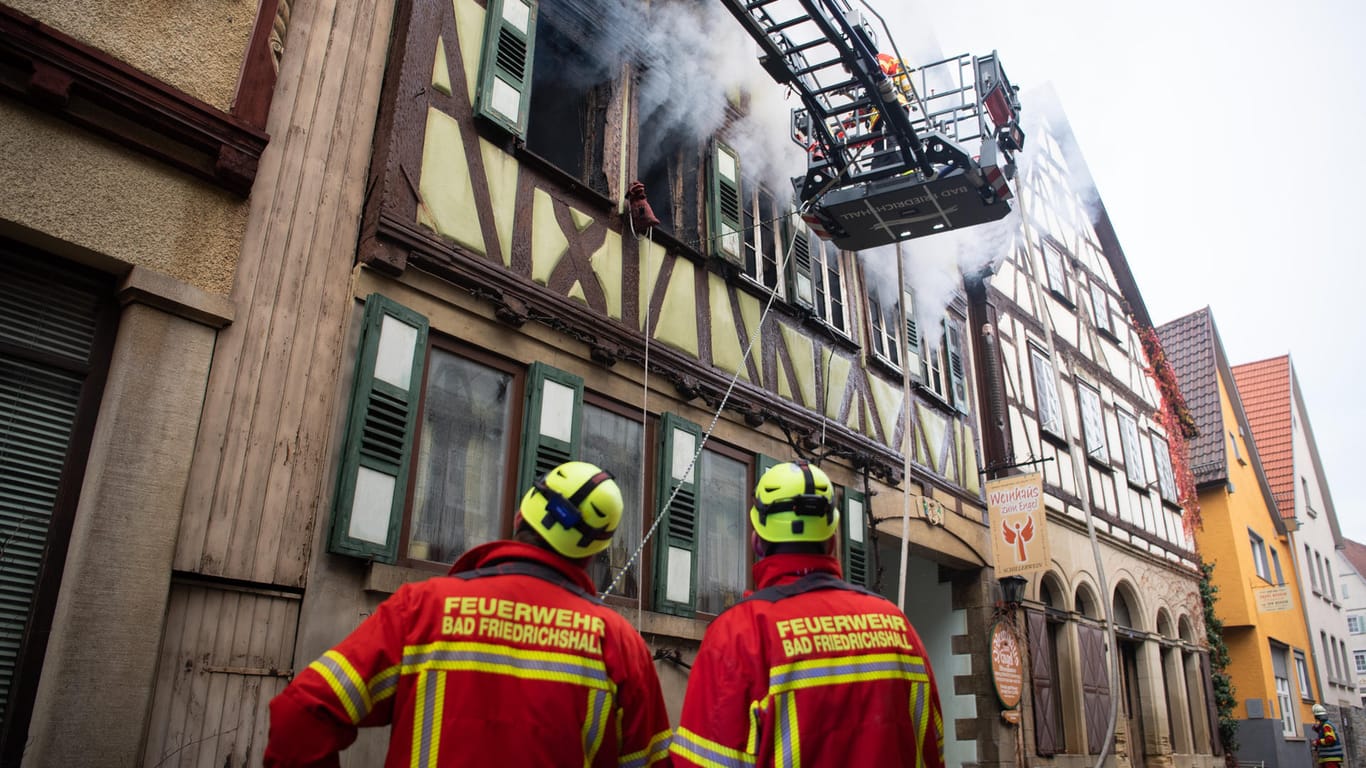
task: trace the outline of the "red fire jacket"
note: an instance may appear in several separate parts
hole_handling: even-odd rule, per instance
[[[393,724],[385,764],[388,768],[474,766],[667,766],[670,731],[664,701],[648,649],[638,632],[619,614],[592,598],[593,586],[584,571],[551,553],[526,544],[503,541],[478,546],[459,559],[449,575],[403,586],[343,641],[305,669],[270,705],[271,721],[265,766],[337,766],[338,752],[354,742],[358,727]]]
[[[943,727],[937,689],[922,643],[902,613],[886,599],[843,584],[837,560],[828,556],[784,554],[766,557],[753,566],[757,592],[722,614],[708,628],[692,668],[681,718],[671,749],[676,765],[717,766],[913,766],[917,768],[943,768]]]

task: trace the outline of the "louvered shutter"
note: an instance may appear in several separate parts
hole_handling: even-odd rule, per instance
[[[927,374],[924,361],[920,353],[921,341],[914,313],[914,305],[911,294],[903,291],[903,310],[905,322],[905,328],[906,348],[904,360],[906,364],[910,366],[910,379],[919,382],[923,382]]]
[[[845,578],[850,583],[871,589],[874,578],[869,560],[869,550],[865,511],[865,497],[863,493],[846,488],[841,499],[841,514],[844,524]]]
[[[0,575],[0,723],[8,713],[13,684],[48,546],[64,549],[69,530],[52,530],[53,517],[77,411],[108,288],[98,277],[59,267],[57,259],[42,261],[0,251],[0,402]]]
[[[1058,691],[1054,689],[1053,682],[1054,678],[1052,644],[1046,614],[1040,611],[1026,609],[1026,613],[1033,701],[1032,708],[1035,726],[1036,752],[1041,756],[1051,756],[1060,751],[1061,744],[1057,700]]]
[[[536,361],[529,369],[524,422],[522,433],[517,500],[542,476],[558,465],[579,458],[581,443],[582,408],[584,384],[582,378]]]
[[[670,413],[666,413],[661,417],[657,473],[655,515],[667,517],[659,526],[655,551],[654,603],[657,611],[690,617],[695,614],[697,591],[697,498],[698,492],[696,456],[702,433],[699,426]]]
[[[1107,731],[1111,695],[1106,657],[1104,632],[1099,627],[1083,624],[1077,624],[1079,647],[1081,656],[1083,705],[1089,754],[1099,754]]]
[[[427,318],[381,295],[371,293],[366,302],[348,422],[343,443],[343,455],[330,539],[331,552],[391,563],[396,560],[399,530],[406,496],[412,445],[426,354]]]
[[[953,405],[959,413],[967,414],[969,410],[968,394],[963,353],[962,332],[961,325],[955,320],[945,319],[945,342],[947,346],[949,361],[949,372]]]
[[[475,107],[476,114],[489,119],[523,140],[526,136],[531,88],[538,0],[489,0],[487,5],[485,35]]]
[[[793,215],[787,217],[784,229],[786,240],[784,246],[788,256],[786,264],[789,287],[788,294],[793,304],[802,308],[811,309],[815,306],[815,293],[811,250],[812,243],[806,226],[800,219]]]
[[[742,207],[740,161],[737,153],[721,142],[713,141],[709,171],[708,218],[709,240],[711,244],[711,255],[722,259],[743,271],[745,267],[742,224]]]
[[[1205,691],[1206,712],[1210,723],[1211,745],[1213,755],[1220,756],[1224,753],[1221,735],[1217,705],[1212,679],[1210,657],[1208,651],[1200,651],[1199,655],[1201,672]]]

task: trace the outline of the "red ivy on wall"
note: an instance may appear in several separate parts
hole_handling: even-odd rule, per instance
[[[1174,477],[1178,492],[1178,501],[1185,511],[1184,522],[1188,534],[1194,539],[1195,530],[1200,526],[1200,510],[1193,473],[1190,467],[1187,440],[1199,434],[1194,418],[1182,397],[1177,379],[1155,330],[1149,327],[1138,328],[1139,335],[1148,364],[1145,370],[1157,385],[1161,398],[1161,404],[1154,416],[1166,431]]]

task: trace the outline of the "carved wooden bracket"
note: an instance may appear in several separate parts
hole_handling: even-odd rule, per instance
[[[79,126],[245,197],[250,192],[260,158],[269,138],[267,134],[95,48],[82,43],[0,3],[0,90]]]

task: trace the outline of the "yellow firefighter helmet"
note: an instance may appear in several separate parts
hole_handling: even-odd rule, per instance
[[[575,559],[591,556],[607,548],[620,522],[624,504],[620,489],[610,473],[590,463],[578,461],[572,461],[557,466],[537,481],[522,498],[519,509],[522,519],[535,530],[560,554]]]
[[[769,542],[824,542],[836,533],[840,513],[835,509],[832,483],[824,471],[803,461],[779,463],[765,472],[756,485],[750,519],[755,531],[760,538]]]

